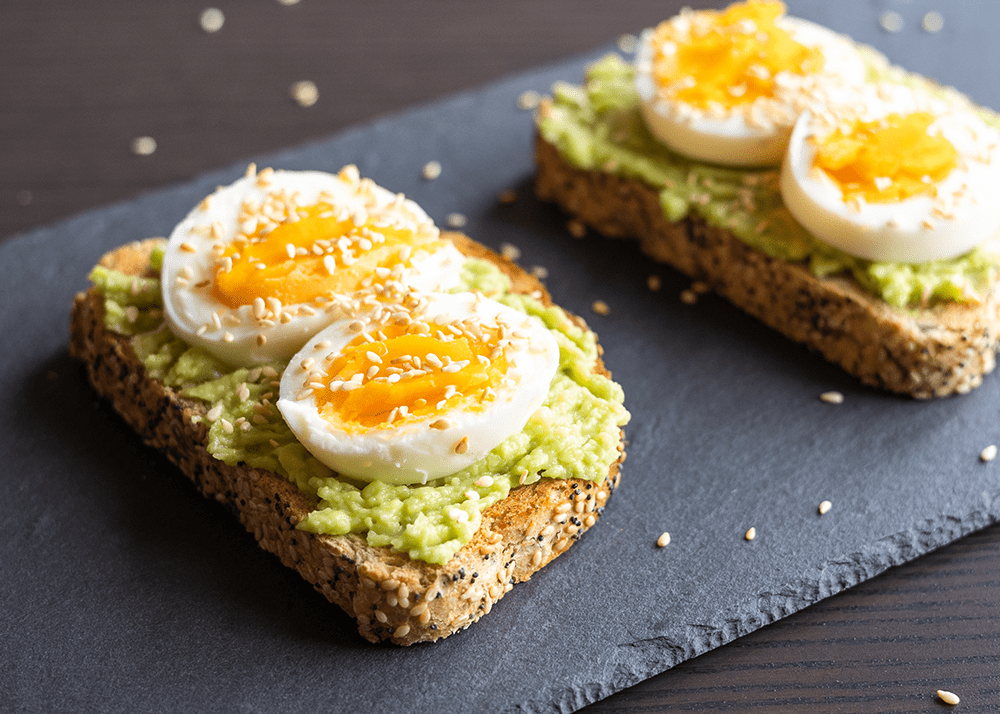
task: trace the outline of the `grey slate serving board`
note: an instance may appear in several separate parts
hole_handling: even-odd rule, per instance
[[[550,291],[563,306],[586,317],[606,346],[606,362],[625,389],[632,420],[622,484],[598,525],[563,557],[508,595],[483,622],[439,644],[402,649],[370,645],[355,634],[352,622],[256,545],[231,516],[204,498],[161,457],[147,449],[91,391],[67,352],[69,304],[99,254],[129,240],[166,233],[203,194],[241,174],[241,166],[45,227],[0,246],[3,348],[0,352],[0,447],[3,506],[0,510],[0,701],[18,711],[377,711],[401,708],[414,712],[572,711],[992,522],[1000,515],[998,465],[979,462],[981,448],[998,440],[999,377],[961,398],[919,402],[875,392],[709,295],[690,307],[677,300],[688,280],[640,255],[631,243],[567,236],[564,216],[530,197],[532,125],[515,101],[524,89],[544,91],[557,79],[576,81],[595,54],[514,78],[256,162],[283,168],[335,170],[352,161],[377,182],[418,200],[439,223],[453,210],[468,216],[467,233],[496,248],[507,241],[523,249],[521,264],[546,266]],[[959,87],[984,104],[1000,108],[1000,89],[981,68],[1000,66],[1000,48],[989,35],[1000,17],[1000,4],[967,1],[945,9],[945,28],[935,35],[918,28],[924,12],[943,9],[924,1],[833,3],[799,0],[789,9],[876,46],[898,63]],[[885,34],[877,23],[883,10],[898,10],[907,22],[899,34]],[[422,181],[419,169],[431,159],[445,167],[437,181]],[[817,396],[833,388],[846,394],[844,405],[825,405]],[[495,197],[510,187],[518,190],[518,202],[501,206]],[[605,318],[589,311],[598,298],[612,308]],[[651,273],[664,279],[658,294],[645,287]],[[654,541],[668,529],[672,545],[658,550]],[[821,518],[816,506],[826,498],[835,506]],[[755,542],[742,539],[750,525],[758,530]]]

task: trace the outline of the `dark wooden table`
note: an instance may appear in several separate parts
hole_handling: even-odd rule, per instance
[[[0,5],[0,232],[0,240],[79,211],[183,180],[248,156],[324,137],[337,130],[512,73],[581,53],[662,19],[666,11],[662,1],[533,0],[493,3],[452,0],[421,3],[396,0],[303,0],[285,5],[277,0],[214,0],[226,19],[218,32],[203,31],[199,20],[210,1],[135,2],[131,0],[4,0]],[[961,695],[960,711],[1000,711],[1000,527],[992,527],[865,583],[589,707],[592,712],[751,711],[763,714],[794,712],[927,712],[947,709],[933,694],[940,687]],[[290,86],[303,79],[316,83],[319,101],[305,108],[290,97]],[[156,151],[144,156],[133,151],[133,140],[143,135],[155,139]]]

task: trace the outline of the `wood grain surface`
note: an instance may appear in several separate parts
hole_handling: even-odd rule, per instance
[[[512,73],[581,53],[662,19],[681,3],[658,0],[517,0],[510,2],[367,0],[305,0],[288,6],[276,0],[214,0],[226,19],[218,32],[205,32],[198,22],[209,1],[135,2],[131,0],[3,0],[0,4],[0,174],[0,240],[71,214],[195,176],[248,156],[327,136],[337,130]],[[1000,527],[993,527],[865,583],[589,707],[584,711],[627,714],[670,711],[784,713],[798,712],[897,713],[944,711],[934,691],[945,688],[961,696],[961,712],[1000,712]],[[290,95],[291,85],[304,79],[317,84],[319,100],[303,108]],[[152,136],[157,150],[146,156],[132,152],[134,138]]]

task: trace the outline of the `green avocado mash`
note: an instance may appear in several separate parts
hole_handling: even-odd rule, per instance
[[[619,430],[629,419],[620,385],[592,372],[598,356],[595,334],[574,324],[559,307],[546,307],[533,297],[510,293],[507,277],[488,261],[467,260],[459,290],[478,290],[509,306],[536,317],[552,331],[560,348],[560,365],[544,403],[520,433],[510,436],[483,459],[462,471],[426,485],[405,486],[357,482],[336,476],[296,440],[274,406],[283,363],[236,369],[174,337],[163,322],[158,278],[137,279],[103,268],[95,268],[90,278],[105,297],[107,329],[132,337],[132,346],[150,376],[209,406],[208,452],[228,464],[244,463],[283,475],[316,504],[314,510],[297,527],[308,531],[336,535],[351,533],[364,535],[373,546],[386,545],[420,560],[443,565],[477,531],[483,509],[505,497],[513,487],[545,478],[603,479],[618,456]],[[469,517],[464,522],[448,515],[456,507]],[[152,264],[158,270],[161,254],[154,252]],[[479,499],[466,496],[473,490]]]
[[[538,129],[543,139],[555,146],[570,165],[585,170],[598,170],[640,180],[659,190],[663,214],[673,223],[693,213],[715,227],[727,229],[749,245],[775,258],[806,262],[813,273],[820,277],[849,272],[860,286],[894,306],[903,307],[945,301],[976,301],[1000,265],[1000,254],[979,247],[957,258],[916,264],[882,263],[855,258],[817,240],[798,224],[784,206],[779,191],[777,170],[735,169],[694,162],[669,150],[649,133],[642,118],[634,81],[634,69],[619,56],[612,53],[589,67],[583,87],[560,82],[552,87],[552,102],[539,113]],[[912,84],[927,81],[889,66],[869,50],[871,78]],[[998,116],[981,109],[983,120],[1000,127]]]

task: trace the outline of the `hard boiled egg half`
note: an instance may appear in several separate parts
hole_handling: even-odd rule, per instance
[[[871,260],[916,263],[960,255],[995,235],[1000,227],[997,199],[1000,195],[1000,132],[984,123],[961,99],[895,84],[872,85],[853,102],[803,115],[796,125],[781,173],[781,194],[788,209],[803,226],[821,240],[852,255]]]
[[[803,110],[813,105],[827,103],[865,80],[866,67],[852,41],[814,23],[784,15],[784,3],[770,0],[750,0],[721,10],[686,11],[642,34],[636,60],[636,84],[646,125],[657,139],[676,151],[692,159],[736,166],[780,165],[794,122]]]
[[[417,204],[360,177],[356,168],[348,165],[337,175],[313,171],[248,170],[247,176],[211,194],[174,229],[165,250],[161,276],[166,321],[175,335],[233,365],[245,365],[292,357],[311,336],[340,316],[346,296],[365,286],[390,280],[426,290],[447,289],[457,284],[464,259],[451,242],[442,239],[436,226]]]
[[[512,434],[519,432],[544,400],[559,363],[559,349],[553,336],[540,321],[475,293],[427,294],[402,291],[365,312],[362,300],[354,317],[338,320],[312,338],[292,360],[282,376],[277,406],[296,437],[315,457],[339,473],[359,479],[401,484],[421,483],[454,473],[476,462]]]

